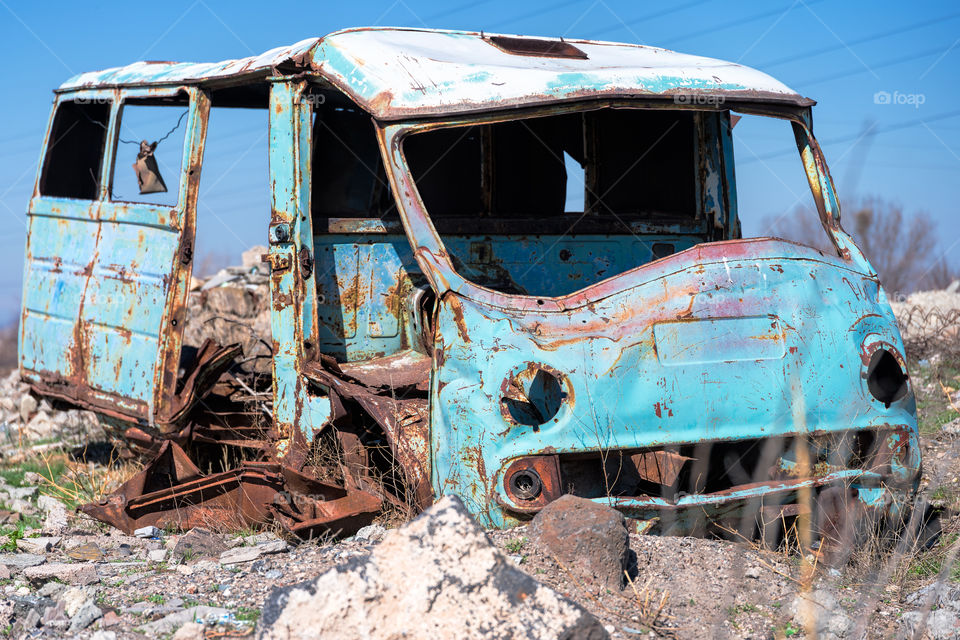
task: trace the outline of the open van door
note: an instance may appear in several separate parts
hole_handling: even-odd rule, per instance
[[[203,381],[211,385],[236,351],[205,348],[202,360],[187,364],[186,383],[177,388],[185,310],[192,269],[196,201],[209,107],[208,95],[193,86],[156,89],[79,91],[57,95],[39,174],[29,208],[19,352],[20,373],[41,393],[62,398],[110,416],[166,430],[184,416]]]

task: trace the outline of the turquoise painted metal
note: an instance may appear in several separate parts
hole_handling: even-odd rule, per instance
[[[125,426],[128,437],[154,453],[218,443],[274,470],[269,483],[302,492],[330,475],[318,460],[332,441],[341,491],[335,501],[251,506],[228,501],[254,523],[274,517],[298,533],[362,524],[385,500],[424,508],[445,492],[461,496],[484,526],[503,527],[524,521],[564,492],[606,502],[667,532],[702,531],[713,522],[731,522],[751,534],[762,514],[797,515],[804,497],[845,495],[841,503],[883,511],[911,496],[920,466],[915,404],[897,326],[875,270],[840,224],[839,199],[812,130],[812,103],[763,73],[732,64],[645,47],[566,40],[576,56],[557,53],[559,40],[528,39],[543,55],[519,54],[479,33],[357,28],[246,59],[215,64],[145,63],[77,76],[58,89],[29,217],[20,346],[20,370],[37,392],[85,406]],[[268,252],[273,360],[269,425],[260,425],[260,411],[230,404],[213,387],[229,378],[239,347],[213,344],[185,367],[182,359],[197,199],[209,110],[219,106],[260,107],[269,113],[271,208],[262,221]],[[597,127],[611,113],[689,115],[692,148],[683,149],[690,211],[681,219],[636,213],[603,217],[594,210],[537,219],[495,211],[494,139],[503,124],[560,123],[585,168],[587,195],[598,201]],[[833,256],[776,238],[742,239],[737,213],[731,111],[789,120]],[[163,171],[180,192],[174,208],[110,200],[114,165],[127,162],[116,139],[125,103],[173,104],[188,108],[181,166]],[[119,500],[89,512],[125,528],[181,517],[181,526],[205,507],[194,483],[231,495],[235,476],[200,475],[153,497],[156,508],[134,513]],[[478,155],[449,154],[472,165],[444,167],[448,200],[458,202],[475,178],[482,206],[454,219],[431,205],[428,172],[445,161],[451,145],[422,171],[408,141],[452,133],[476,141]],[[228,428],[214,424],[209,404],[230,406],[235,423]],[[367,113],[339,132],[335,113]],[[70,138],[63,123],[73,117],[84,137]],[[618,140],[637,160],[647,153]]]

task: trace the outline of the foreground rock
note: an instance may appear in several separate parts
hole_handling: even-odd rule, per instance
[[[570,495],[565,495],[549,504],[537,514],[529,527],[531,541],[538,546],[543,553],[557,562],[565,569],[588,585],[618,590],[624,585],[629,553],[629,537],[623,514],[608,506]]]
[[[337,567],[311,581],[275,590],[269,597],[264,608],[259,637],[263,640],[330,637],[345,640],[401,638],[505,638],[596,639],[609,637],[599,622],[583,609],[515,568],[490,542],[458,498],[448,496],[405,527],[389,532],[368,558],[358,559]]]

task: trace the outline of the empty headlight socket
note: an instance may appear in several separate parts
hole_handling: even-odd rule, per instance
[[[509,501],[503,505],[513,511],[534,513],[562,495],[558,459],[556,455],[532,455],[516,459],[509,463],[501,476],[504,491]]]
[[[862,375],[871,396],[888,408],[895,402],[905,397],[909,389],[909,377],[903,357],[893,345],[881,341],[867,343],[866,340],[861,355],[864,367]]]

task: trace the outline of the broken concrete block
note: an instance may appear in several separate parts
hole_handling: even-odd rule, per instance
[[[305,583],[277,589],[268,597],[261,620],[259,640],[286,640],[327,637],[343,640],[385,640],[389,638],[455,638],[466,640],[486,638],[581,639],[592,640],[609,637],[598,621],[581,607],[548,588],[514,566],[492,544],[457,497],[446,497],[406,526],[389,532],[368,558],[351,561]]]
[[[46,553],[51,551],[60,544],[62,538],[58,536],[46,537],[22,538],[17,540],[17,547],[24,552],[36,554]]]
[[[225,565],[236,564],[250,562],[257,559],[263,555],[284,552],[288,550],[289,546],[285,541],[279,540],[259,544],[251,547],[239,547],[227,550],[220,555],[220,564]]]
[[[76,564],[54,563],[25,568],[22,573],[28,580],[43,581],[56,578],[73,585],[87,585],[99,582],[99,578],[95,566],[91,564]]]

